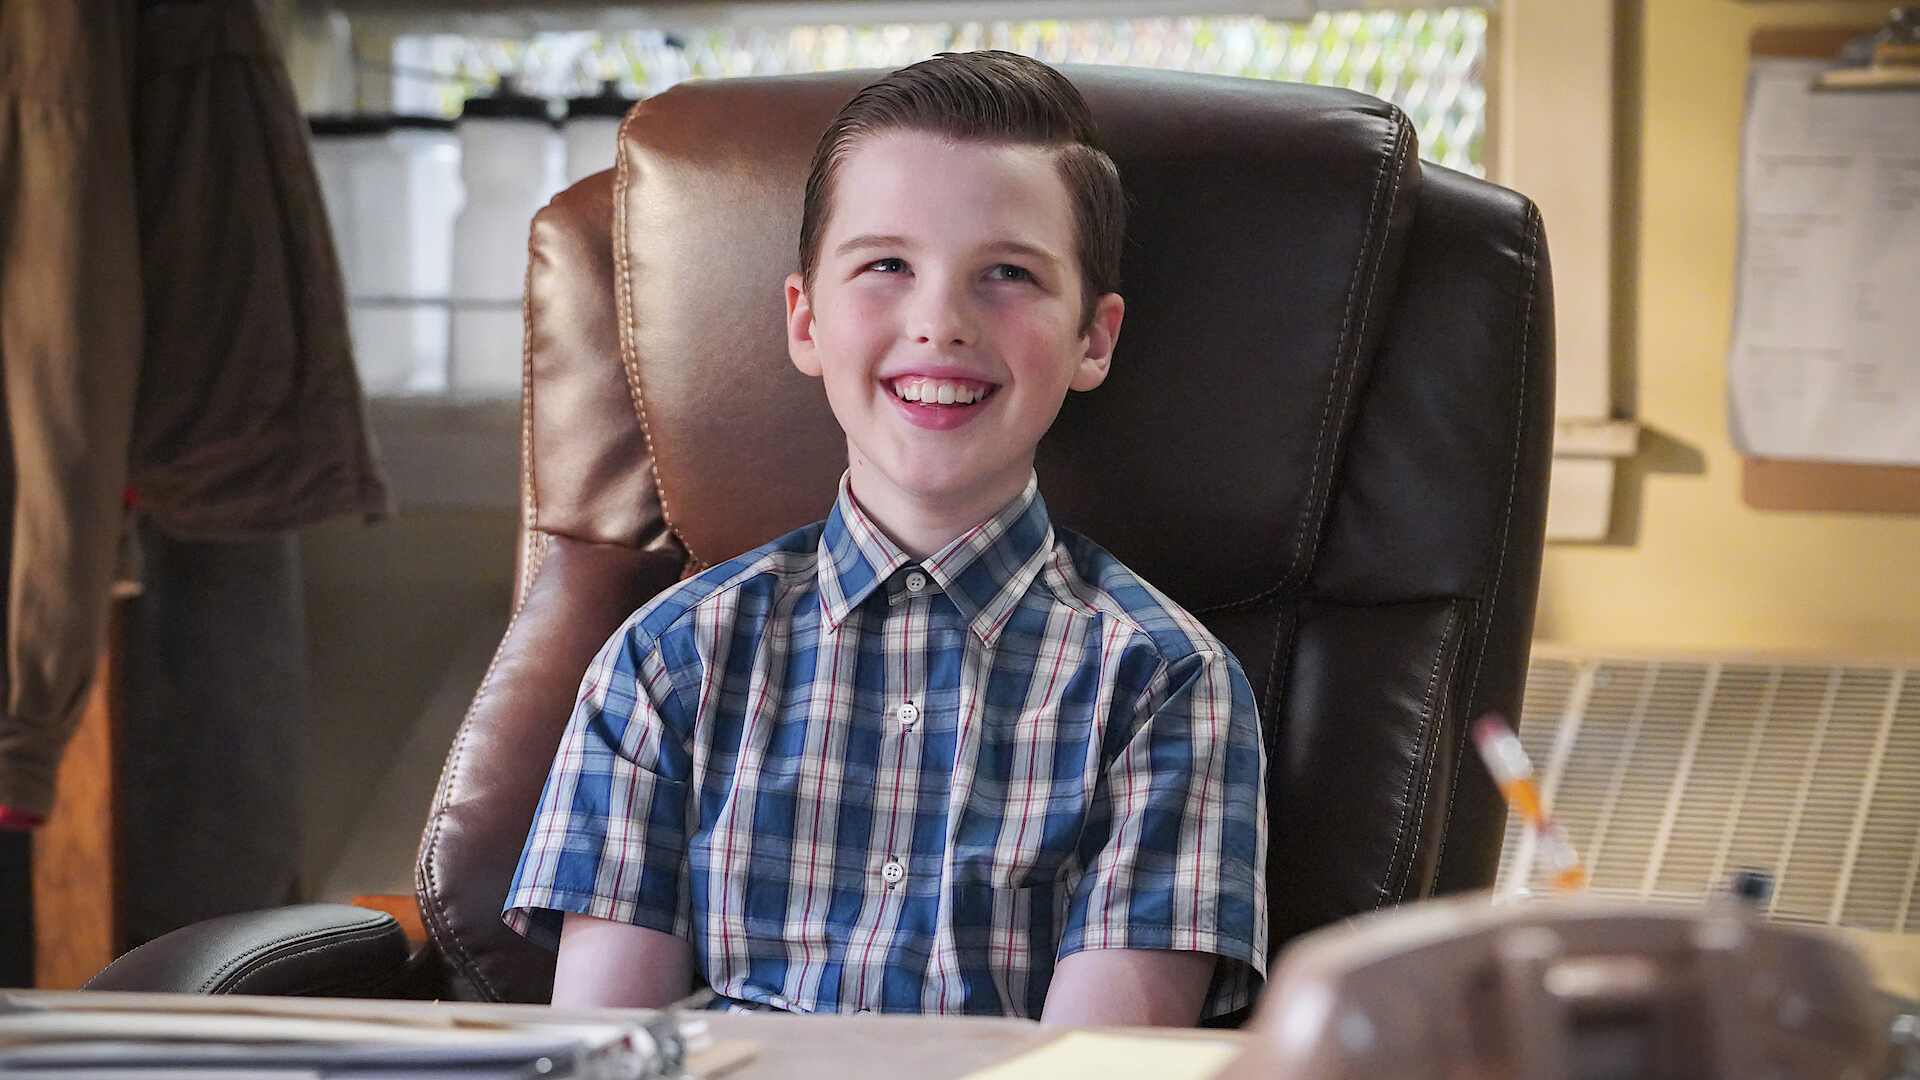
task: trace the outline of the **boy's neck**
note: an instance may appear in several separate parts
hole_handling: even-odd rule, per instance
[[[901,489],[871,471],[861,468],[857,458],[850,467],[849,486],[865,517],[913,559],[924,560],[988,520],[1024,490],[1031,469],[1021,473],[1016,482],[1006,479],[963,494],[931,498]]]

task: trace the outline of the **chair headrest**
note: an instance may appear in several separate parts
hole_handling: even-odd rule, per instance
[[[1412,126],[1396,108],[1361,94],[1326,88],[1120,68],[1064,67],[1091,106],[1133,204],[1121,286],[1128,308],[1109,378],[1099,390],[1070,396],[1037,455],[1042,488],[1056,521],[1088,535],[1188,607],[1202,612],[1299,587],[1311,568],[1355,401],[1388,306],[1419,180]],[[785,276],[796,268],[802,189],[815,142],[836,111],[879,72],[685,83],[636,107],[622,126],[615,198],[616,286],[627,370],[641,404],[666,516],[699,565],[717,563],[827,514],[845,460],[845,443],[819,384],[787,361],[781,296]]]

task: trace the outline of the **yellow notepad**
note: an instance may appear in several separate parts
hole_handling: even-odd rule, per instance
[[[1209,1080],[1240,1052],[1241,1047],[1231,1043],[1189,1038],[1165,1038],[1072,1031],[1058,1039],[1032,1051],[971,1074],[966,1080]]]

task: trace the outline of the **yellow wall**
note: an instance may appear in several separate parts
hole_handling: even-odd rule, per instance
[[[1629,508],[1626,544],[1549,546],[1542,580],[1537,638],[1579,647],[1818,651],[1920,660],[1920,516],[1759,512],[1741,503],[1739,458],[1729,442],[1726,420],[1726,364],[1736,246],[1738,158],[1748,34],[1761,25],[1874,25],[1885,17],[1887,2],[1760,3],[1731,0],[1641,0],[1623,6],[1621,79],[1624,194],[1617,227],[1629,231],[1620,238],[1622,361],[1633,367],[1638,420],[1700,454],[1704,472],[1652,472],[1623,486],[1628,496],[1638,487],[1637,524]]]

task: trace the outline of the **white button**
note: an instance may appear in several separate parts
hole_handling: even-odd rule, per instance
[[[897,718],[904,727],[911,727],[920,718],[920,711],[917,705],[911,702],[904,702],[897,708]]]
[[[882,868],[882,877],[889,884],[896,884],[903,880],[905,873],[905,867],[898,861],[890,861]]]
[[[910,593],[917,595],[925,589],[928,583],[928,577],[923,573],[916,571],[907,575],[904,582],[906,590]]]
[[[862,1016],[867,1016],[872,1015],[873,1010],[866,1008],[857,1009],[855,1015]]]

